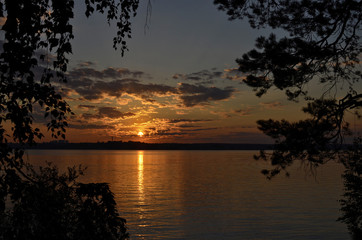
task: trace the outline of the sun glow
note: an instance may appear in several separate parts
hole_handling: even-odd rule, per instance
[[[140,133],[139,131],[137,135],[140,137],[141,137],[145,134],[144,133],[140,131]]]

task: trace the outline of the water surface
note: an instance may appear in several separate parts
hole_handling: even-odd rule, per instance
[[[127,219],[131,239],[349,239],[345,225],[336,221],[340,214],[338,201],[341,197],[343,185],[340,176],[343,170],[340,165],[333,163],[320,167],[314,176],[310,176],[300,164],[296,163],[292,169],[290,178],[280,176],[270,181],[260,174],[260,170],[268,166],[265,162],[253,160],[254,151],[142,151],[74,150],[28,150],[28,156],[32,163],[41,164],[46,160],[54,162],[61,169],[77,164],[87,166],[86,176],[82,180],[88,182],[109,182],[115,196],[121,216]]]

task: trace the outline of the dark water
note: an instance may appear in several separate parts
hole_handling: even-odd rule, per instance
[[[116,151],[48,150],[32,150],[27,153],[34,164],[40,164],[46,160],[52,161],[63,170],[68,165],[81,164],[88,167],[84,181],[110,183],[122,216],[127,219],[131,239],[349,239],[345,225],[336,221],[340,214],[338,201],[341,197],[343,185],[340,176],[343,170],[340,165],[333,163],[320,167],[314,176],[310,176],[298,162],[293,166],[290,179],[280,176],[269,182],[259,171],[268,165],[264,162],[256,162],[252,157],[255,151]]]

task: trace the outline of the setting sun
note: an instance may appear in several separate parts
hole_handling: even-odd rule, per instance
[[[140,131],[140,133],[139,131],[137,135],[141,137],[145,134],[144,133]]]

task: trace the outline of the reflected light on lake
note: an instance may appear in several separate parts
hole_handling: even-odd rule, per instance
[[[36,165],[41,165],[50,159],[64,172],[68,166],[80,164],[87,167],[86,175],[80,180],[87,182],[109,182],[120,213],[127,221],[127,226],[132,240],[147,239],[157,240],[172,239],[228,239],[232,240],[247,239],[290,240],[321,239],[336,240],[349,238],[345,225],[335,220],[340,216],[338,199],[341,199],[343,184],[340,177],[343,171],[340,165],[331,162],[318,168],[316,177],[308,177],[299,164],[295,163],[290,169],[291,178],[280,176],[270,181],[260,174],[261,169],[270,167],[266,162],[253,160],[254,151],[171,151],[85,150],[29,150],[29,160]]]
[[[143,155],[143,151],[138,151],[138,187],[139,195],[140,211],[142,208],[142,204],[143,206],[145,198],[144,191],[144,172]]]

